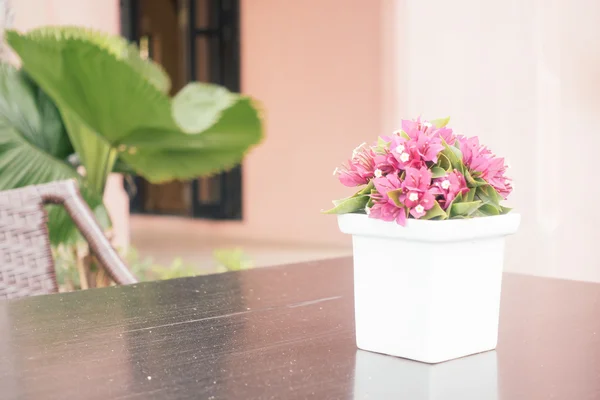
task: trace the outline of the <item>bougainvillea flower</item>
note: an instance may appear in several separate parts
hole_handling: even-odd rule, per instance
[[[464,194],[468,193],[469,189],[467,186],[464,176],[458,171],[454,170],[454,171],[441,178],[434,179],[433,186],[437,189],[436,193],[441,195],[438,201],[442,209],[446,210],[455,198],[460,194]]]
[[[373,185],[378,192],[371,196],[374,202],[373,206],[367,211],[370,217],[380,219],[387,221],[395,221],[404,227],[407,216],[405,208],[393,201],[388,194],[389,192],[394,191],[401,190],[402,186],[402,183],[397,174],[393,173],[373,180]]]
[[[390,150],[398,162],[399,166],[403,169],[410,167],[420,168],[427,162],[437,162],[437,157],[440,151],[444,149],[440,137],[436,136],[430,136],[425,133],[418,131],[414,131],[414,135],[408,139],[401,136],[394,136],[390,145]]]
[[[425,192],[409,191],[405,194],[404,200],[404,204],[410,209],[410,213],[413,217],[418,219],[425,215],[427,211],[433,207],[435,203],[435,198],[434,191],[429,189]]]
[[[428,190],[431,184],[432,175],[430,171],[425,167],[421,167],[420,169],[412,168],[407,168],[406,173],[404,180],[402,184],[404,189],[407,191],[413,191],[424,192]]]
[[[395,159],[399,169],[405,169],[410,167],[414,167],[418,168],[424,165],[424,162],[419,153],[415,142],[400,136],[395,136],[390,145],[390,151]]]
[[[457,138],[457,142],[463,155],[463,162],[468,169],[479,174],[479,176],[489,183],[505,200],[512,190],[511,180],[506,178],[505,174],[507,167],[503,158],[495,157],[493,153],[487,148],[479,144],[478,137],[466,138],[461,136]]]
[[[407,218],[426,218],[435,217],[439,219],[488,215],[505,213],[511,210],[500,205],[500,197],[506,199],[513,189],[512,182],[506,175],[507,166],[504,159],[497,157],[475,137],[468,138],[454,133],[451,128],[446,127],[447,119],[430,122],[419,119],[402,121],[401,129],[388,136],[381,136],[369,146],[365,144],[358,147],[347,164],[334,172],[345,186],[364,186],[347,202],[334,202],[335,206],[331,213],[359,212],[362,206],[370,217],[405,225]],[[448,211],[452,204],[470,202],[466,207],[456,207],[452,213]],[[449,153],[443,149],[451,145]],[[365,193],[369,196],[365,207]],[[427,216],[429,210],[434,212]],[[492,188],[499,194],[494,194]]]
[[[460,136],[456,139],[463,156],[463,162],[471,171],[484,172],[489,168],[490,160],[493,156],[490,150],[485,147],[480,145],[478,137],[465,138],[465,137]]]
[[[373,179],[373,183],[375,188],[383,197],[387,198],[387,192],[395,190],[402,188],[402,182],[396,174],[390,174],[388,175]]]
[[[419,133],[423,133],[431,137],[442,138],[447,143],[452,144],[456,139],[452,129],[447,127],[437,128],[431,123],[427,121],[421,121],[419,117],[417,120],[402,120],[402,130],[411,138],[416,138]]]
[[[392,173],[400,169],[398,162],[392,153],[386,150],[383,154],[375,154],[374,159],[375,168],[380,170],[385,175]]]
[[[404,207],[399,207],[392,202],[387,201],[383,202],[375,202],[373,206],[369,211],[369,217],[379,219],[386,221],[394,221],[402,226],[406,226],[406,211]]]
[[[347,164],[334,170],[334,175],[337,175],[341,183],[346,186],[357,186],[368,183],[369,180],[374,177],[375,170],[374,155],[370,147],[364,143],[355,149],[352,157]]]
[[[482,178],[486,180],[505,200],[512,191],[512,183],[511,179],[507,178],[505,175],[507,167],[504,158],[495,157],[491,159],[487,170],[482,173]]]

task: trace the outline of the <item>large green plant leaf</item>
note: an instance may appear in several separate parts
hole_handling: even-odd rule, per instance
[[[66,158],[72,150],[58,111],[50,98],[23,72],[8,64],[0,64],[0,119],[4,120],[7,125],[13,127],[20,132],[24,139],[42,150],[62,159]],[[39,134],[43,131],[43,135]]]
[[[135,44],[131,44],[121,36],[114,35],[84,27],[76,26],[46,26],[40,28],[34,29],[28,32],[27,36],[41,45],[50,48],[61,48],[66,43],[65,39],[73,39],[89,42],[107,51],[114,56],[126,62],[134,69],[156,87],[156,88],[165,93],[169,92],[171,85],[170,78],[160,65],[149,60],[142,59],[138,48]]]
[[[86,182],[96,193],[103,194],[108,176],[113,169],[116,159],[117,153],[116,149],[111,148],[109,144],[100,137],[93,131],[75,114],[67,109],[63,109],[63,116],[67,131],[73,145],[77,153],[79,161],[85,169]]]
[[[75,170],[63,160],[71,149],[58,112],[50,100],[20,71],[9,65],[0,64],[0,191],[65,179],[81,179]],[[49,207],[49,226],[52,243],[67,242],[77,240],[76,230],[70,218],[62,208]],[[82,191],[92,208],[107,227],[109,223],[99,197],[84,187]]]
[[[64,114],[64,110],[77,116],[87,127],[120,152],[119,158],[125,161],[140,175],[153,182],[160,182],[175,179],[186,179],[218,172],[231,167],[240,162],[248,148],[258,143],[262,136],[262,125],[258,110],[250,99],[211,85],[194,83],[187,86],[172,100],[155,85],[149,82],[129,60],[117,56],[113,49],[80,36],[48,34],[37,32],[22,35],[10,30],[7,35],[10,44],[21,58],[25,69],[50,95]]]

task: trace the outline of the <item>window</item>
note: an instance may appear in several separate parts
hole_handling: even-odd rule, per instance
[[[220,84],[233,91],[240,91],[239,28],[239,0],[121,0],[121,22],[123,35],[138,44],[142,53],[162,65],[172,79],[173,95],[189,81],[200,81]],[[162,184],[152,184],[139,177],[135,177],[136,191],[131,201],[131,211],[137,213],[177,215],[211,219],[241,219],[242,201],[242,175],[240,166],[216,176],[196,179],[186,182],[170,182]]]

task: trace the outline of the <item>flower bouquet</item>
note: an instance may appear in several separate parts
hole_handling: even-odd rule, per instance
[[[433,363],[490,350],[496,348],[505,236],[516,232],[521,217],[500,203],[512,192],[512,181],[506,174],[507,167],[503,158],[497,157],[475,137],[468,138],[454,133],[446,119],[429,121],[420,120],[402,120],[402,129],[389,136],[382,136],[372,145],[364,144],[355,149],[348,163],[334,172],[344,186],[357,186],[358,190],[353,196],[334,202],[334,207],[325,213],[337,214],[341,231],[353,235],[356,333],[358,348]]]

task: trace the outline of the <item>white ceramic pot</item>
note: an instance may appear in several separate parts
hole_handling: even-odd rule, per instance
[[[497,344],[500,299],[505,237],[516,232],[520,222],[520,214],[511,213],[506,215],[457,220],[431,221],[409,219],[405,227],[389,222],[373,219],[361,214],[345,214],[337,217],[341,232],[353,235],[356,336],[358,348],[429,363],[436,363],[494,349]]]

